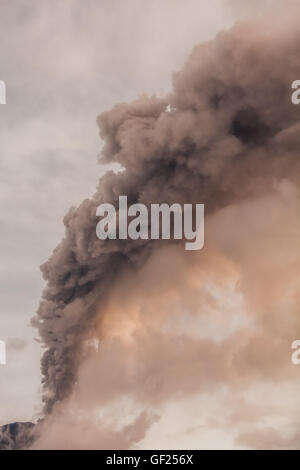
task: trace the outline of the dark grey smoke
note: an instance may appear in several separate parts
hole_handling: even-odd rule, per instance
[[[164,99],[144,96],[130,104],[120,104],[110,111],[101,114],[98,120],[101,136],[104,141],[103,162],[119,162],[126,170],[120,174],[109,173],[99,181],[98,189],[92,199],[87,199],[76,209],[72,208],[65,217],[65,236],[50,258],[41,268],[47,284],[34,323],[46,348],[42,361],[45,412],[50,413],[55,403],[62,401],[70,394],[81,358],[83,343],[95,321],[96,314],[105,302],[107,292],[125,268],[142,264],[158,243],[147,241],[100,241],[96,236],[96,207],[103,202],[117,203],[119,194],[128,195],[129,202],[206,203],[206,215],[213,210],[263,191],[276,179],[291,175],[295,181],[299,175],[299,161],[298,152],[300,135],[298,122],[300,110],[290,103],[290,83],[300,76],[300,34],[295,27],[288,34],[273,23],[264,22],[260,23],[246,23],[237,25],[230,32],[222,32],[212,41],[195,48],[184,67],[174,78],[173,92]]]
[[[98,118],[100,134],[105,143],[103,161],[120,163],[126,171],[118,174],[109,173],[99,181],[98,189],[92,199],[86,199],[77,209],[72,208],[64,219],[65,236],[42,269],[47,286],[33,323],[38,329],[45,348],[41,367],[43,380],[45,413],[49,415],[55,404],[68,397],[76,380],[76,376],[83,352],[83,344],[94,324],[100,307],[104,308],[107,293],[125,269],[142,265],[159,243],[148,241],[100,241],[96,236],[96,207],[104,201],[117,205],[119,194],[127,195],[130,203],[138,201],[147,204],[154,202],[206,203],[206,216],[215,209],[260,193],[272,185],[274,180],[287,177],[298,183],[300,171],[298,150],[300,138],[299,109],[290,103],[291,82],[300,77],[300,34],[297,27],[286,28],[289,18],[279,28],[274,21],[239,24],[230,31],[219,34],[215,40],[196,47],[182,70],[174,76],[173,92],[164,99],[144,96],[130,104],[120,104]],[[18,448],[28,446],[33,438],[31,423],[16,423],[0,428],[0,448]]]

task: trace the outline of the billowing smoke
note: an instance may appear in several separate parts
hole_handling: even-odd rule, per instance
[[[235,381],[269,372],[274,380],[278,371],[263,353],[263,366],[257,354],[272,341],[272,335],[279,331],[280,311],[274,311],[271,318],[275,326],[269,330],[269,316],[265,313],[273,308],[275,279],[261,292],[257,280],[264,282],[262,256],[270,261],[267,275],[282,266],[271,263],[273,254],[277,260],[277,245],[267,242],[267,235],[281,247],[282,223],[288,225],[297,212],[300,169],[299,149],[300,139],[299,109],[291,103],[291,83],[300,76],[300,31],[288,14],[280,23],[273,18],[240,23],[227,32],[221,32],[214,40],[195,47],[182,70],[174,75],[173,91],[164,98],[142,96],[131,104],[123,103],[99,116],[98,123],[104,144],[101,161],[120,164],[124,170],[117,173],[110,172],[100,179],[98,188],[92,199],[87,199],[76,209],[72,208],[64,219],[65,236],[42,269],[47,286],[34,321],[46,350],[42,359],[45,414],[51,436],[47,445],[54,446],[51,435],[56,407],[70,406],[75,388],[79,402],[85,392],[91,402],[108,403],[110,395],[117,396],[116,389],[122,389],[126,395],[135,387],[139,402],[153,406],[176,394],[195,393],[207,384]],[[167,247],[158,241],[138,240],[120,240],[100,241],[96,236],[96,208],[101,203],[113,203],[117,208],[119,195],[127,195],[129,203],[204,203],[207,223],[206,244],[204,252],[187,254],[173,243]],[[250,320],[273,333],[265,337],[262,333],[253,334],[252,325],[233,332],[220,344],[210,340],[200,341],[183,336],[179,342],[174,343],[163,329],[162,318],[179,317],[174,309],[180,300],[171,293],[173,287],[184,296],[189,295],[191,310],[212,308],[212,296],[203,292],[203,287],[194,286],[195,279],[204,283],[213,268],[220,273],[214,280],[221,290],[228,278],[231,290],[239,282],[249,307],[257,313]],[[127,335],[128,324],[123,325],[122,314],[135,322],[134,307],[142,296],[146,296],[151,317],[144,314],[147,334],[136,332],[134,349],[129,349],[109,336],[110,320],[115,328],[119,324],[120,336]],[[147,381],[142,372],[133,382],[125,359],[131,354],[141,357],[148,366],[148,373],[154,366],[151,357],[167,366],[160,377],[165,377],[165,387]],[[140,414],[135,421],[141,433],[128,441],[116,440],[120,447],[132,446],[145,435],[145,429],[158,418]],[[293,312],[293,320],[282,324],[283,335],[288,344],[297,323]],[[89,357],[88,342],[95,337],[100,338],[100,352]],[[136,272],[143,272],[146,287],[133,287]],[[155,301],[162,298],[168,292],[163,312],[155,313]],[[277,351],[278,363],[282,364],[282,342],[271,345],[271,351]],[[114,353],[120,362],[119,379],[113,379]],[[191,380],[196,363],[201,369],[202,383]],[[274,253],[262,252],[261,247],[273,246]],[[156,275],[160,280],[160,286],[151,291]],[[248,225],[253,238],[248,238],[243,228]],[[100,379],[88,386],[97,370]],[[197,288],[202,294],[201,302],[197,300]],[[239,441],[245,440],[249,433],[245,432]],[[282,287],[283,296],[291,291]],[[64,433],[60,422],[58,435]],[[211,364],[209,374],[205,362]],[[289,290],[294,285],[289,278]],[[300,262],[298,252],[294,261]],[[237,350],[245,353],[238,357]],[[289,274],[290,264],[284,272]]]

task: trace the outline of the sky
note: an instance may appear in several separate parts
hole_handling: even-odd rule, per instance
[[[1,266],[0,339],[7,342],[7,364],[0,367],[0,423],[31,420],[38,417],[41,409],[40,359],[41,351],[37,333],[29,323],[37,308],[44,284],[39,267],[49,256],[63,234],[63,217],[71,206],[76,206],[85,198],[93,194],[99,178],[110,167],[98,162],[102,146],[96,123],[97,115],[120,102],[128,102],[145,93],[161,96],[171,90],[172,74],[182,67],[194,46],[203,41],[213,38],[219,31],[229,28],[237,19],[261,14],[266,7],[273,6],[278,2],[215,0],[151,0],[67,0],[63,2],[56,0],[0,0],[0,79],[5,81],[7,88],[7,104],[0,107],[0,182]],[[172,428],[173,436],[166,438],[166,448],[174,443],[174,434],[184,446],[197,446],[200,424],[191,422],[191,416],[198,405],[196,398],[194,403],[186,402],[183,408],[191,411],[180,417],[181,407],[174,409],[169,403],[157,431],[154,423],[143,445],[154,448],[159,446],[160,432]],[[232,438],[212,424],[202,441],[203,447],[210,447],[212,442],[220,442],[224,448],[233,446]],[[227,400],[221,387],[216,401],[208,394],[202,399],[207,403],[205,408],[218,414],[218,404]],[[241,412],[251,413],[251,409],[241,400]],[[241,299],[232,298],[237,310]],[[190,432],[182,433],[183,422]],[[259,391],[254,390],[252,400]]]

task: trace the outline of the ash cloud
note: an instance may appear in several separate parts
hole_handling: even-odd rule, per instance
[[[222,217],[223,211],[249,200],[261,201],[264,195],[273,192],[277,182],[288,180],[288,187],[297,188],[299,183],[299,109],[290,103],[290,85],[300,72],[300,34],[290,15],[279,22],[265,18],[251,22],[239,23],[229,31],[220,33],[214,40],[195,47],[182,70],[174,75],[173,91],[164,98],[142,96],[133,103],[121,103],[110,111],[101,114],[98,119],[101,137],[105,143],[101,161],[121,164],[125,171],[116,174],[110,172],[100,179],[98,188],[92,199],[86,199],[77,209],[72,208],[64,219],[65,236],[50,258],[41,268],[47,285],[39,308],[33,322],[46,349],[42,361],[45,414],[55,413],[72,394],[78,379],[78,372],[86,357],[86,341],[94,334],[105,315],[111,293],[117,288],[119,280],[141,270],[161,247],[160,242],[121,240],[102,242],[96,237],[96,208],[102,201],[117,205],[119,195],[126,194],[131,203],[205,203],[207,218]],[[228,353],[219,363],[218,347],[211,341],[194,348],[191,341],[183,339],[183,354],[179,366],[180,370],[192,373],[192,365],[196,360],[195,349],[203,361],[207,354],[211,361],[213,372],[210,377],[211,382],[236,380],[247,367],[264,341],[264,337],[249,338],[245,331],[243,336],[233,336],[229,342]],[[178,347],[162,335],[157,351],[172,364]],[[150,360],[156,336],[147,335],[146,341],[139,337],[137,352],[143,355],[143,344],[146,363]],[[153,393],[152,400],[164,401],[176,386],[176,373],[174,369],[167,387],[157,396]],[[103,359],[103,388],[106,395],[107,372],[114,349]],[[244,349],[245,354],[235,360],[233,370],[227,367],[232,352],[236,347]],[[181,385],[189,391],[198,387],[197,383],[190,383],[187,376]],[[131,383],[125,373],[121,385],[127,393]],[[137,391],[146,402],[147,391],[140,387]],[[243,250],[239,253],[233,246],[233,258],[246,255]],[[116,353],[119,358],[126,356],[120,344]],[[250,275],[246,279],[252,279],[245,291],[256,285]],[[143,420],[141,439],[149,422]],[[273,374],[270,360],[263,366]],[[256,312],[260,312],[261,299],[257,299]],[[223,223],[217,223],[218,228],[226,233]],[[251,434],[243,433],[242,442]],[[110,389],[117,385],[113,380]],[[186,369],[187,362],[191,369]]]

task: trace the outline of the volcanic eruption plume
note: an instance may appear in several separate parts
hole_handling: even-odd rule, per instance
[[[45,423],[54,415],[56,407],[63,407],[76,387],[79,371],[88,354],[86,346],[99,330],[100,349],[97,359],[101,365],[101,340],[105,341],[105,330],[98,327],[104,323],[109,326],[109,313],[114,292],[118,292],[120,282],[145,268],[162,248],[161,241],[141,240],[99,240],[96,236],[96,207],[102,203],[110,203],[117,207],[119,195],[127,195],[130,204],[139,202],[148,206],[152,203],[204,203],[207,227],[205,249],[200,254],[184,253],[178,243],[164,241],[161,263],[172,264],[172,255],[187,259],[188,268],[183,260],[178,276],[188,291],[189,269],[196,269],[199,262],[210,273],[214,264],[221,273],[229,272],[220,259],[230,258],[239,268],[246,299],[256,312],[255,321],[269,332],[269,320],[275,322],[271,332],[279,331],[279,316],[263,314],[263,301],[253,294],[255,268],[250,272],[252,262],[237,237],[228,249],[229,223],[236,228],[250,220],[264,224],[265,214],[270,218],[269,236],[282,217],[287,225],[299,208],[298,194],[300,170],[300,138],[299,109],[291,103],[291,83],[300,76],[300,31],[288,13],[279,23],[275,18],[266,18],[237,24],[228,31],[219,33],[215,39],[195,47],[181,71],[174,75],[172,92],[164,98],[143,96],[129,104],[123,103],[100,115],[97,121],[104,144],[101,162],[121,164],[122,171],[108,173],[101,178],[93,198],[84,200],[78,208],[72,208],[64,218],[65,236],[41,270],[47,283],[33,325],[37,328],[45,350],[42,360]],[[237,358],[236,350],[243,350],[249,359],[263,342],[261,329],[249,338],[243,328],[242,338],[234,334],[221,345],[195,340],[183,341],[182,357],[178,363],[182,370],[197,361],[192,351],[194,345],[199,356],[210,361],[219,381],[237,380],[243,369],[242,360]],[[172,363],[172,346],[163,335],[154,348],[161,348],[161,361],[168,360]],[[282,336],[289,340],[297,322],[293,313],[291,321],[285,320]],[[135,353],[154,355],[147,335]],[[141,414],[138,422],[143,436],[148,425],[156,420]],[[224,344],[228,347],[219,366],[213,364]],[[265,362],[257,368],[276,376],[274,369]],[[258,225],[255,232],[256,242],[266,246]],[[156,395],[157,403],[172,394],[171,390]],[[131,442],[124,441],[120,446],[130,446],[138,439],[134,435]],[[197,386],[185,378],[190,390],[197,390]],[[272,351],[283,351],[277,342]],[[128,352],[126,348],[117,358],[124,358]],[[229,361],[235,372],[226,370]],[[102,374],[103,389],[108,378]],[[177,281],[171,278],[166,289]],[[141,403],[146,392],[140,390]],[[250,245],[254,258],[256,250]],[[122,384],[128,392],[128,383]],[[249,439],[243,435],[238,439]]]

